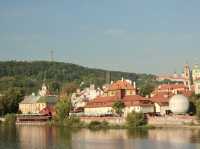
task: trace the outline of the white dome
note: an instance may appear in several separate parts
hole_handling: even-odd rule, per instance
[[[189,102],[187,98],[185,96],[181,95],[176,95],[172,97],[169,102],[169,109],[175,114],[184,114],[188,111],[189,107]]]

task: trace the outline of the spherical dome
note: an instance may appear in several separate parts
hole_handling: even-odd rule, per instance
[[[185,96],[181,95],[176,95],[172,97],[169,102],[169,107],[171,111],[175,114],[184,114],[188,111],[189,107],[189,102],[187,98]]]

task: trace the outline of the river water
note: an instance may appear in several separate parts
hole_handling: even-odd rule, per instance
[[[182,129],[184,128],[176,129],[168,128],[162,129],[138,130],[109,130],[93,131],[86,129],[78,130],[74,131],[64,127],[35,126],[15,126],[10,127],[0,126],[0,149],[200,149],[200,129]]]

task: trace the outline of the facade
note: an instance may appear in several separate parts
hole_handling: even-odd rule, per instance
[[[19,109],[22,113],[23,114],[42,114],[42,112],[46,107],[52,115],[53,113],[53,108],[56,103],[58,99],[58,97],[56,96],[38,96],[33,95],[29,96],[26,96],[24,100],[23,101],[19,103]]]
[[[184,67],[184,81],[185,87],[186,85],[189,89],[190,90],[191,90],[192,80],[190,68],[188,64],[187,63]]]
[[[103,93],[103,91],[102,90],[98,88],[96,90],[95,85],[91,84],[90,87],[83,89],[82,92],[79,88],[75,93],[72,94],[71,99],[72,105],[75,110],[78,109],[85,107],[85,106],[87,103],[88,102],[94,99],[98,96],[102,95]]]
[[[150,99],[154,104],[155,109],[155,113],[159,115],[166,115],[170,109],[169,108],[169,98],[173,95],[171,94],[163,93],[159,93],[157,94],[150,98]]]
[[[47,87],[43,84],[42,89],[43,90],[39,90],[39,95],[37,95],[33,94],[29,96],[25,96],[24,100],[19,103],[19,111],[23,112],[21,113],[24,114],[44,114],[46,112],[50,112],[46,114],[53,114],[53,108],[57,101],[58,101],[58,97],[54,95],[48,95]]]
[[[193,92],[190,90],[189,89],[185,84],[181,83],[177,83],[175,84],[164,84],[160,85],[152,92],[150,100],[154,103],[155,111],[157,114],[161,115],[165,115],[169,113],[169,111],[171,111],[169,104],[170,98],[175,95],[180,94],[181,94],[187,97],[191,96]]]
[[[157,76],[157,81],[161,81],[168,80],[175,82],[185,82],[185,80],[183,76],[184,75],[179,75],[176,73],[172,74],[174,75],[161,75]]]
[[[192,72],[192,77],[193,81],[196,81],[199,77],[200,79],[200,68],[198,64],[194,65]]]
[[[132,83],[130,81],[122,79],[114,83],[111,83],[109,87],[105,90],[103,95],[98,97],[91,101],[87,103],[86,107],[84,108],[84,112],[86,116],[103,116],[115,114],[112,107],[115,102],[120,100],[121,101],[124,103],[125,107],[123,112],[125,117],[128,113],[133,111],[147,113],[153,113],[154,111],[154,109],[153,102],[147,99],[136,94],[136,86],[133,82],[133,86]]]
[[[170,83],[172,84],[162,84],[160,85],[152,92],[151,97],[152,97],[159,94],[165,94],[166,96],[169,95],[173,94],[174,95],[179,93],[180,94],[192,94],[192,91],[189,90],[188,86],[186,86],[186,85],[182,83],[178,83],[174,84]]]
[[[190,90],[192,89],[191,84],[192,86],[192,73],[188,64],[185,64],[184,66],[183,73],[181,75],[176,73],[176,72],[172,75],[159,75],[157,78],[158,81],[171,80],[169,81],[183,83],[187,88],[188,86],[189,91]],[[199,74],[200,76],[200,73]]]
[[[196,95],[199,94],[200,94],[200,79],[196,79],[194,82],[194,90]]]

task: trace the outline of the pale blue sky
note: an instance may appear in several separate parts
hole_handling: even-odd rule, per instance
[[[90,67],[133,72],[162,73],[172,72],[176,69],[179,73],[187,60],[191,65],[200,60],[200,0],[0,0],[0,60],[48,60],[50,56],[50,50],[53,49],[55,59],[59,61],[70,62]]]

